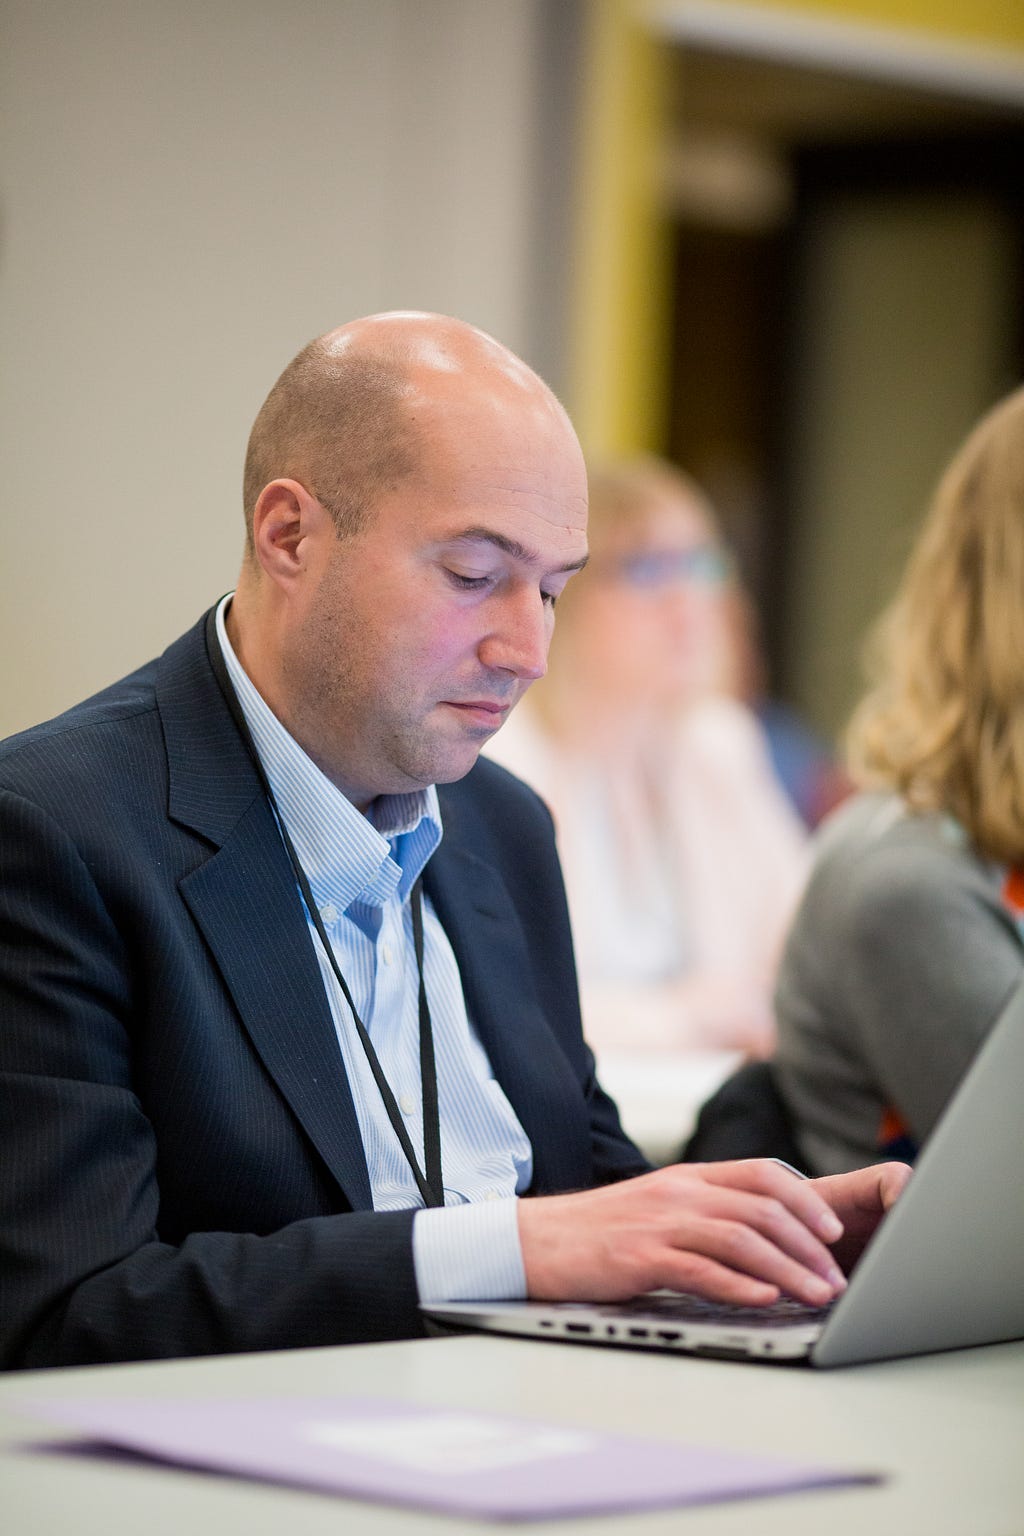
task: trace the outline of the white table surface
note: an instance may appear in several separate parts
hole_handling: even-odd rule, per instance
[[[836,1489],[694,1508],[543,1523],[523,1529],[569,1536],[657,1536],[716,1533],[720,1536],[894,1536],[1017,1536],[1024,1531],[1024,1342],[834,1371],[730,1363],[554,1343],[466,1336],[413,1342],[138,1365],[10,1374],[0,1381],[0,1528],[6,1536],[194,1536],[237,1532],[249,1536],[412,1536],[493,1531],[495,1526],[133,1461],[118,1462],[29,1449],[29,1443],[57,1446],[68,1435],[23,1413],[22,1403],[51,1396],[94,1394],[223,1397],[252,1394],[360,1393],[452,1407],[495,1411],[718,1446],[809,1458],[889,1474],[882,1486]]]

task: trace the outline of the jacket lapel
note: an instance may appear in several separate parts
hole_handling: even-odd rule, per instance
[[[179,889],[215,958],[245,1028],[264,1065],[355,1210],[371,1209],[372,1195],[355,1110],[301,898],[272,813],[209,666],[201,623],[165,654],[157,677],[157,694],[167,743],[170,816],[217,846],[209,859],[182,879]]]
[[[209,859],[179,882],[183,897],[211,949],[246,1030],[265,1067],[355,1210],[372,1208],[370,1184],[354,1106],[303,907],[285,849],[251,763],[221,695],[206,654],[203,620],[164,654],[157,673],[157,696],[167,744],[170,817],[200,834],[215,847]],[[534,1192],[586,1186],[590,1181],[590,1127],[578,1080],[546,1020],[532,986],[529,953],[519,918],[500,875],[462,841],[453,795],[446,798],[444,839],[426,868],[425,884],[458,961],[468,1012],[494,1071],[534,1148]]]
[[[499,1081],[532,1144],[534,1157],[533,1193],[587,1186],[592,1178],[589,1123],[580,1085],[544,1015],[531,982],[531,964],[519,917],[499,873],[460,843],[457,825],[452,825],[450,796],[446,801],[444,839],[426,868],[425,886],[450,941],[459,966],[468,1013]]]

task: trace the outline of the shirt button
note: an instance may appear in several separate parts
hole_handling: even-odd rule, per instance
[[[409,1115],[413,1113],[415,1107],[414,1102],[411,1096],[407,1094],[403,1094],[399,1100],[399,1105],[402,1111],[405,1115]]]
[[[392,951],[390,945],[384,941],[381,952],[384,965],[390,965],[392,961]]]
[[[500,1198],[500,1192],[494,1189],[488,1189],[483,1196],[484,1200],[493,1201]]]
[[[338,915],[337,908],[331,903],[326,903],[320,910],[320,916],[325,923],[332,923],[337,919]]]

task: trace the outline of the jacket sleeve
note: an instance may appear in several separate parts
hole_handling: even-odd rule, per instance
[[[419,1333],[411,1235],[414,1211],[304,1214],[264,1230],[195,1230],[169,1237],[161,1229],[161,1148],[137,1082],[141,994],[147,985],[101,892],[103,883],[57,820],[24,796],[0,792],[0,1021],[0,1361],[6,1368],[86,1363],[397,1338]],[[160,999],[146,999],[147,1018],[159,1017]],[[273,1178],[273,1145],[267,1147],[267,1183]]]

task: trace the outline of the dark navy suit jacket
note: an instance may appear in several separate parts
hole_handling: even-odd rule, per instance
[[[202,622],[153,663],[68,713],[0,746],[0,1358],[7,1367],[90,1362],[393,1338],[420,1333],[411,1249],[412,1211],[375,1214],[354,1109],[303,910],[280,835],[209,666]],[[439,789],[445,834],[424,881],[458,959],[470,1017],[534,1149],[534,1193],[571,1190],[636,1174],[646,1167],[599,1086],[581,1033],[570,934],[549,816],[531,790],[483,760],[462,782]]]

